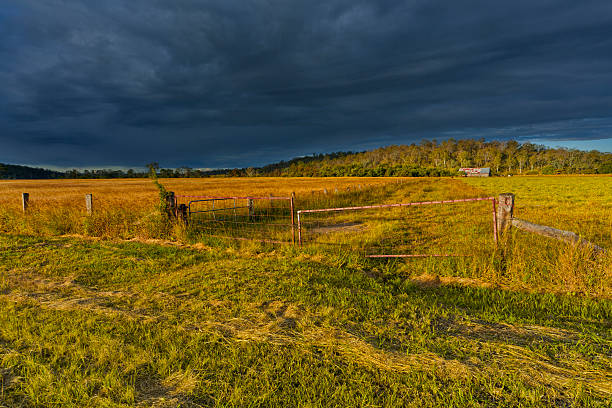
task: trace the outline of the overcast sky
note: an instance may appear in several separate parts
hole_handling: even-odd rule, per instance
[[[410,1],[306,0],[1,0],[0,5],[0,162],[66,167],[140,166],[154,160],[166,167],[187,166],[207,168],[259,165],[316,152],[363,149],[422,140],[471,137],[534,140],[547,144],[612,151],[612,1],[566,1],[414,0]]]

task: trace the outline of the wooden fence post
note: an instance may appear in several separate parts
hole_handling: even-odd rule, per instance
[[[497,219],[497,228],[498,234],[503,234],[507,228],[511,227],[511,223],[513,216],[513,209],[514,205],[515,195],[511,193],[505,193],[498,196]]]
[[[86,194],[85,196],[85,200],[86,210],[88,215],[91,216],[93,212],[93,195],[91,194]]]
[[[247,203],[248,209],[249,219],[252,220],[255,214],[254,209],[254,200],[250,198],[248,200],[247,198]]]
[[[22,193],[22,204],[23,212],[26,213],[29,205],[29,193]]]

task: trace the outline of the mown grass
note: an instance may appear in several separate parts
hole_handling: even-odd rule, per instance
[[[2,274],[0,337],[2,342],[3,398],[8,405],[73,406],[93,405],[242,406],[490,406],[495,405],[518,406],[604,406],[612,392],[610,301],[572,296],[515,292],[501,289],[417,283],[346,256],[306,255],[289,248],[272,250],[256,245],[239,248],[162,246],[150,244],[7,236],[0,238]]]
[[[108,238],[66,236],[4,226],[0,241],[0,406],[372,406],[459,406],[609,406],[612,399],[612,315],[610,254],[596,255],[588,249],[517,232],[506,233],[500,246],[481,256],[456,258],[374,261],[347,247],[272,245],[236,242],[202,236],[197,230],[165,231],[162,240]],[[481,196],[508,191],[517,193],[517,217],[583,233],[579,227],[590,226],[587,216],[572,225],[552,224],[540,203],[545,193],[523,194],[532,185],[515,178],[471,181],[447,179],[413,181],[346,192],[336,195],[307,194],[312,206],[363,200],[363,204]],[[571,209],[577,213],[583,208],[601,217],[594,221],[603,230],[607,192],[599,201],[587,201]],[[588,237],[607,247],[604,234]],[[552,194],[563,188],[553,183]]]

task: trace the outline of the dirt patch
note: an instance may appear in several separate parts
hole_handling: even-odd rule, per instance
[[[332,233],[337,232],[361,231],[365,229],[364,223],[356,222],[346,222],[344,223],[340,223],[311,229],[311,232],[318,234]]]

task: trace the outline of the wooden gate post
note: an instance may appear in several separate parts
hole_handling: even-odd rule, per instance
[[[29,203],[29,193],[22,193],[22,204],[23,212],[26,213],[28,209]]]
[[[514,205],[515,195],[511,193],[505,193],[498,196],[497,221],[497,228],[498,234],[503,234],[507,228],[511,227],[511,221],[513,217],[513,209]]]
[[[298,210],[297,213],[298,234],[298,242],[300,247],[302,247],[302,232],[301,223],[300,210]]]
[[[91,216],[93,212],[93,195],[91,194],[86,194],[85,196],[85,200],[86,210],[88,215]]]
[[[294,246],[296,242],[295,229],[295,192],[291,192],[291,197],[290,203],[291,219],[292,240],[292,242]]]

